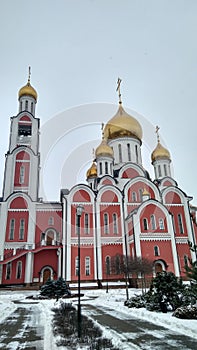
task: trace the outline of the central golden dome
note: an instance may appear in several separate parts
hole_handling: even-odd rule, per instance
[[[114,117],[112,117],[106,125],[104,129],[104,137],[107,139],[114,139],[127,136],[136,138],[141,141],[142,139],[142,129],[140,123],[133,117],[128,114],[123,108],[121,104],[120,105],[117,112]]]
[[[37,93],[36,91],[32,86],[29,81],[28,79],[28,83],[20,89],[18,95],[19,99],[21,98],[19,97],[25,96],[25,95],[33,97],[37,102]]]

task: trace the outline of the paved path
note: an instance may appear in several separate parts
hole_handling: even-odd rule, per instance
[[[44,350],[43,333],[43,326],[41,326],[40,315],[40,311],[37,304],[17,303],[17,308],[4,322],[0,324],[0,349],[7,350],[15,349],[16,350],[24,349],[31,350]]]
[[[100,324],[106,328],[113,330],[115,332],[114,335],[119,338],[122,343],[122,349],[124,349],[124,345],[130,345],[130,349],[136,349],[153,350],[157,349],[162,350],[172,350],[176,349],[183,350],[197,350],[197,340],[187,336],[171,331],[168,329],[140,319],[132,317],[129,318],[122,313],[119,318],[114,310],[106,307],[99,308],[88,304],[83,305],[83,310]]]

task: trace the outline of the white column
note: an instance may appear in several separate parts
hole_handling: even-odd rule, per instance
[[[96,206],[97,224],[97,247],[98,265],[98,278],[101,279],[103,278],[102,269],[102,255],[101,238],[101,231],[100,214],[100,203],[96,202]]]
[[[57,252],[58,260],[58,278],[61,277],[61,252],[62,252],[61,248],[58,248]]]
[[[62,270],[62,276],[65,280],[66,278],[66,246],[65,248],[66,240],[66,213],[67,211],[66,200],[63,196],[63,214],[62,231],[62,240],[63,250],[63,254],[62,265],[63,263]]]
[[[23,282],[27,283],[31,283],[32,282],[32,278],[33,264],[33,254],[32,252],[28,252],[26,255],[26,259],[25,274],[25,281]]]
[[[136,254],[136,257],[141,257],[141,252],[140,235],[141,231],[140,226],[140,220],[139,215],[135,215],[134,213],[133,218],[134,234],[134,238]]]
[[[176,243],[174,233],[172,218],[171,214],[170,216],[167,216],[168,229],[171,236],[171,241],[172,251],[174,266],[175,271],[175,275],[178,277],[180,277],[180,272],[178,258],[176,246]]]

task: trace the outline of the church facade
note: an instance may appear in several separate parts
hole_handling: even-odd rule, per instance
[[[114,258],[117,264],[121,256],[145,258],[152,262],[152,276],[158,271],[172,271],[177,276],[185,277],[185,264],[189,259],[196,260],[195,253],[189,250],[188,240],[196,245],[197,231],[195,216],[195,208],[190,205],[191,197],[188,197],[171,176],[171,157],[169,151],[161,145],[157,128],[157,144],[151,155],[151,159],[155,174],[155,179],[151,180],[149,174],[143,167],[141,151],[142,139],[142,128],[138,121],[124,110],[119,90],[119,105],[116,113],[103,128],[102,139],[95,152],[95,157],[90,168],[87,172],[87,184],[78,184],[69,190],[61,190],[61,202],[44,202],[39,196],[40,163],[39,136],[40,123],[35,114],[37,99],[37,93],[30,83],[30,75],[27,84],[19,90],[19,113],[11,118],[9,147],[6,155],[2,198],[0,202],[0,285],[43,284],[48,278],[55,279],[61,276],[70,282],[78,281],[79,262],[81,281],[93,281],[111,279],[119,281],[122,277],[118,271],[112,271],[110,262]],[[78,212],[79,207],[83,209],[79,217]],[[80,237],[80,260],[78,255]]]

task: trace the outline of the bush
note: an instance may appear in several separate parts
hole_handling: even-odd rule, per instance
[[[197,307],[193,306],[187,306],[183,307],[180,307],[175,310],[172,316],[183,319],[197,319]]]
[[[70,296],[71,294],[71,293],[68,286],[63,278],[59,277],[58,280],[53,280],[53,281],[49,279],[46,283],[46,284],[41,287],[40,295],[45,297],[52,298],[57,298],[61,297],[65,295]]]

